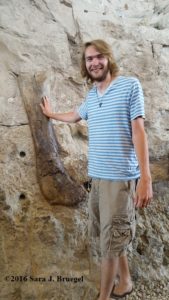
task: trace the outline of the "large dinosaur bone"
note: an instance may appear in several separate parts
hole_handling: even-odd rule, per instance
[[[47,79],[45,74],[40,73],[32,76],[27,74],[22,74],[18,76],[18,82],[21,94],[25,107],[27,113],[35,147],[36,160],[37,170],[37,176],[40,187],[42,192],[45,197],[51,204],[72,205],[76,204],[81,201],[85,199],[86,195],[85,189],[71,178],[65,170],[63,164],[60,159],[58,153],[58,144],[56,136],[53,127],[52,122],[48,118],[44,116],[41,110],[40,105],[41,100],[44,95],[49,95],[49,85],[47,85]]]

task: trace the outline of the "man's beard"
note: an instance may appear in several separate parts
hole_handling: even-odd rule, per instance
[[[106,67],[105,68],[102,74],[98,77],[96,76],[98,75],[94,76],[92,75],[90,71],[88,73],[92,81],[99,82],[100,82],[106,79],[107,75],[109,71],[108,66]]]

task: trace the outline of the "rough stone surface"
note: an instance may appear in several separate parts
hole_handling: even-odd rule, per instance
[[[96,298],[99,281],[99,257],[91,258],[87,235],[87,219],[88,215],[86,202],[74,207],[52,206],[44,199],[40,191],[36,175],[36,164],[34,147],[27,116],[17,82],[17,76],[22,73],[34,74],[38,72],[50,73],[49,83],[51,92],[49,95],[54,111],[68,111],[77,107],[85,96],[87,89],[79,74],[79,66],[80,52],[83,42],[94,38],[104,38],[111,44],[122,74],[135,76],[139,78],[144,89],[146,114],[146,128],[149,140],[151,167],[154,183],[154,200],[148,209],[138,211],[137,235],[133,245],[133,251],[129,252],[131,270],[136,291],[127,299],[147,300],[168,299],[169,291],[168,283],[169,279],[169,124],[169,20],[169,0],[128,0],[124,1],[114,0],[86,0],[82,1],[74,0],[10,0],[0,0],[0,106],[0,134],[1,138],[0,149],[0,282],[0,299],[4,300],[92,300]],[[60,146],[60,155],[66,169],[73,178],[80,183],[88,181],[86,166],[87,162],[87,128],[84,122],[72,125],[53,122]],[[58,276],[83,278],[83,282],[59,282]],[[54,281],[47,281],[51,275]]]

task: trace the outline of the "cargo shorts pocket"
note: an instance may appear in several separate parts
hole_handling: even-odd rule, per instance
[[[120,215],[113,218],[112,222],[112,226],[110,232],[110,242],[108,247],[108,251],[116,252],[120,254],[122,252],[127,249],[128,246],[133,239],[135,234],[134,218],[129,218],[128,216],[124,216]]]

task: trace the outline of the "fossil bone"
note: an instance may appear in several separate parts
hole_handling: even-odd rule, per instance
[[[48,82],[47,73],[38,73],[34,75],[22,74],[17,77],[19,87],[28,117],[35,147],[37,174],[38,181],[43,194],[50,204],[58,204],[70,206],[76,204],[85,199],[86,195],[86,192],[83,186],[73,180],[66,171],[59,157],[58,150],[58,143],[51,120],[44,116],[41,110],[40,103],[43,95],[49,95],[50,84]]]

